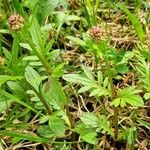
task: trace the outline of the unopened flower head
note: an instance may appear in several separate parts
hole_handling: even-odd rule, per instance
[[[90,30],[90,34],[91,38],[95,40],[96,41],[101,40],[106,37],[106,35],[105,31],[98,26],[92,26]]]
[[[18,14],[13,14],[15,15],[11,15],[8,20],[9,24],[11,29],[17,31],[23,27],[24,20],[22,16]]]

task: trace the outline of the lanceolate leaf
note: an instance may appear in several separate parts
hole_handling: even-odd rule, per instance
[[[100,92],[100,90],[98,89],[94,89],[90,94],[89,96],[95,96],[99,94]]]
[[[0,114],[3,110],[4,111],[9,108],[9,107],[13,101],[14,100],[12,100],[4,95],[2,94],[0,94]]]
[[[68,39],[77,44],[81,46],[86,46],[86,43],[82,40],[79,38],[78,38],[71,36],[67,36],[67,40]]]
[[[78,90],[78,93],[82,93],[87,91],[91,89],[92,87],[89,85],[82,87]]]
[[[35,142],[39,142],[48,143],[49,141],[49,139],[47,138],[42,138],[38,136],[35,136],[31,134],[32,135],[26,134],[24,134],[16,132],[11,131],[7,130],[9,131],[4,130],[0,130],[0,136],[5,136],[16,137],[20,139],[21,140],[29,140]]]
[[[32,24],[30,28],[30,32],[33,42],[38,49],[41,49],[42,47],[42,33],[40,27],[40,25],[39,25],[37,20],[34,16],[32,19],[31,17],[31,22]]]
[[[22,101],[13,95],[12,95],[5,91],[0,89],[0,94],[2,94],[3,95],[9,99],[13,102],[19,103],[21,105],[26,107],[30,110],[31,110],[36,113],[38,113],[38,111],[37,111],[29,105],[26,103]]]
[[[120,4],[119,5],[120,9],[125,12],[132,23],[140,40],[142,41],[142,40],[144,36],[144,32],[141,24],[138,20],[135,15],[131,13],[123,3],[122,3]]]
[[[50,84],[50,89],[49,87],[48,91],[44,92],[45,88],[44,88],[43,92],[44,96],[47,100],[53,107],[55,109],[59,109],[57,110],[62,109],[63,109],[66,104],[67,104],[67,100],[64,92],[61,85],[57,79],[53,77],[50,77],[50,82],[49,80]]]
[[[81,75],[75,74],[65,74],[67,75],[63,75],[63,79],[64,79],[69,82],[75,83],[79,83],[85,85],[87,85],[92,81],[88,80],[89,79]]]
[[[98,82],[100,85],[103,81],[103,75],[101,71],[98,71]]]
[[[23,88],[18,82],[12,81],[7,81],[7,84],[9,87],[13,92],[15,96],[21,99],[22,99],[26,97],[26,92]]]
[[[26,67],[25,71],[25,75],[27,82],[33,86],[37,91],[39,90],[39,86],[41,81],[40,79],[40,75],[31,67],[29,66],[27,67]]]
[[[14,76],[4,75],[0,75],[0,86],[7,81],[12,80],[14,81],[23,79],[23,76]]]
[[[83,68],[85,75],[88,77],[86,78],[90,78],[89,79],[94,81],[94,78],[91,71],[85,66],[82,66],[82,70]]]

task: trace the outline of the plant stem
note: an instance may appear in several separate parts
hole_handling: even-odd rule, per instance
[[[20,39],[18,34],[17,33],[13,33],[13,40],[12,51],[12,55],[10,63],[10,68],[13,68],[13,66],[16,62],[17,58],[18,60],[19,47],[19,43]]]
[[[115,128],[114,135],[115,133],[114,137],[115,141],[117,140],[118,136],[118,111],[116,107],[113,107],[114,111],[114,122]]]
[[[107,71],[109,78],[111,90],[111,99],[113,102],[114,98],[115,100],[116,94],[113,83],[112,75],[109,61],[108,60],[107,56],[103,58],[105,58],[106,68],[107,66]],[[114,134],[114,140],[116,141],[118,137],[118,112],[116,111],[118,111],[116,107],[113,107],[114,113],[114,125],[115,129]]]
[[[32,48],[36,55],[39,59],[43,65],[47,72],[49,76],[51,75],[52,71],[46,58],[38,51],[30,41],[28,41],[29,44],[31,48]]]
[[[28,40],[28,42],[30,46],[35,53],[36,55],[42,63],[47,72],[49,77],[50,77],[50,76],[52,72],[52,71],[47,60],[43,55],[43,54],[40,53],[35,47],[32,43],[32,42]],[[36,89],[31,86],[32,89],[36,94],[39,98],[43,104],[44,107],[46,108],[47,112],[49,115],[52,114],[51,108],[50,107],[47,102],[44,98],[41,93],[36,90]]]
[[[46,100],[44,99],[43,95],[39,92],[33,87],[29,84],[28,83],[29,86],[35,93],[43,104],[43,105],[45,108],[49,116],[50,115],[52,114],[52,111]]]

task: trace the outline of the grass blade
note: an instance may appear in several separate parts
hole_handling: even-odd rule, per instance
[[[133,25],[137,34],[140,41],[142,41],[142,40],[144,36],[144,32],[141,24],[134,14],[131,13],[123,3],[120,3],[119,6],[120,9],[126,13],[129,19]]]

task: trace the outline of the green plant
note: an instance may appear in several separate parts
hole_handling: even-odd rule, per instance
[[[119,3],[119,8],[125,12],[129,18],[134,27],[140,41],[142,41],[144,37],[144,32],[142,26],[142,25],[138,20],[135,15],[130,12],[122,2],[120,5]]]
[[[149,18],[149,7],[148,2],[143,2],[140,0],[121,3],[117,1],[82,0],[26,0],[22,1],[12,0],[0,0],[0,149],[51,149],[66,150],[83,149],[87,150],[104,149],[124,149],[128,150],[139,149],[149,149],[149,131],[150,127],[149,118],[149,106],[150,92],[149,80],[150,69],[149,62],[150,58],[149,51]],[[145,19],[142,22],[140,18]]]
[[[71,74],[63,75],[63,77],[66,81],[83,85],[78,91],[78,93],[80,93],[90,91],[89,96],[92,96],[97,97],[99,103],[101,104],[100,98],[103,101],[107,96],[110,101],[110,105],[111,104],[114,111],[114,123],[110,125],[113,127],[114,125],[114,134],[111,130],[111,136],[114,138],[115,142],[118,138],[119,133],[118,118],[118,111],[122,109],[118,106],[124,107],[127,107],[129,103],[132,106],[137,107],[145,105],[142,99],[142,98],[137,94],[141,92],[141,90],[136,90],[136,86],[130,86],[126,88],[120,89],[116,89],[114,84],[114,80],[115,76],[120,72],[117,72],[117,64],[124,64],[124,65],[128,64],[128,60],[133,57],[132,53],[128,55],[124,55],[121,61],[119,62],[116,61],[116,55],[111,54],[115,54],[115,50],[108,47],[107,45],[108,45],[106,41],[97,42],[95,43],[92,41],[89,42],[89,38],[87,41],[88,41],[86,45],[86,38],[85,41],[71,37],[67,37],[70,39],[84,47],[89,50],[96,56],[98,61],[100,61],[100,59],[103,59],[105,65],[103,69],[103,73],[99,70],[96,75],[94,74],[85,66],[82,67],[84,73],[78,74]],[[107,122],[108,121],[104,122],[104,126],[107,126]],[[112,65],[116,69],[110,69]],[[97,135],[91,135],[93,138]],[[82,137],[82,132],[81,135]]]
[[[89,0],[83,0],[82,4],[83,6],[84,11],[86,18],[86,20],[90,28],[92,25],[96,25],[97,23],[97,13],[100,3],[100,1],[98,0],[91,1]]]

